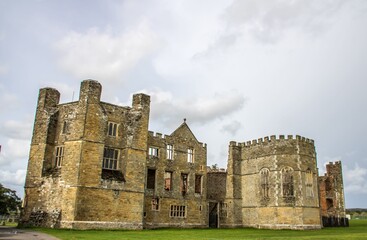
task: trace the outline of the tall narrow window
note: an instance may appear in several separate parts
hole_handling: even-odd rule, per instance
[[[311,170],[309,169],[307,169],[306,174],[306,196],[308,197],[312,197],[314,196],[313,189],[313,174]]]
[[[68,121],[64,121],[63,125],[62,134],[69,134],[69,122]]]
[[[147,189],[155,189],[155,180],[156,170],[154,169],[148,169],[147,174]]]
[[[118,156],[119,152],[117,149],[109,148],[105,147],[107,148],[104,148],[103,164],[102,168],[105,169],[116,170],[118,167]]]
[[[166,171],[164,175],[164,189],[167,191],[171,191],[172,183],[172,172]]]
[[[149,147],[149,152],[148,152],[150,157],[158,157],[158,154],[159,150],[158,152],[159,149],[155,147]]]
[[[193,163],[194,161],[194,150],[192,148],[188,148],[190,149],[187,149],[187,159],[188,163]]]
[[[202,192],[202,175],[195,175],[195,193],[201,194]]]
[[[168,143],[166,150],[167,150],[167,159],[172,160],[173,160],[173,145],[169,145]]]
[[[188,174],[186,174],[182,173],[181,176],[181,191],[183,196],[187,193],[188,189]]]
[[[264,199],[268,199],[269,197],[269,169],[268,169],[265,168],[260,171],[260,181],[261,193],[261,197]]]
[[[220,205],[220,217],[223,218],[227,218],[228,216],[228,207],[227,203],[225,203],[221,202]]]
[[[109,122],[108,125],[108,135],[111,136],[117,136],[118,123],[117,125],[117,123]]]
[[[283,197],[293,197],[294,195],[293,175],[293,169],[289,167],[287,167],[282,169],[282,189]]]
[[[55,154],[55,167],[61,167],[62,161],[63,161],[64,153],[64,147],[62,146],[58,147],[56,147]]]

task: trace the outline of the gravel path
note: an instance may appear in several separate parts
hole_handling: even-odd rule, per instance
[[[43,233],[22,229],[18,229],[14,227],[2,226],[0,226],[0,238],[1,240],[5,239],[14,240],[12,239],[21,240],[60,240],[57,238]]]

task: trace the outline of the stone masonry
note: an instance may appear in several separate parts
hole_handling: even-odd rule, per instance
[[[328,164],[326,176],[318,177],[314,141],[298,136],[273,136],[244,143],[230,142],[229,149],[227,170],[207,167],[207,146],[197,140],[185,121],[169,135],[149,131],[150,97],[144,94],[134,94],[131,107],[119,106],[100,101],[102,86],[95,80],[86,80],[81,83],[79,101],[59,104],[60,93],[54,88],[41,88],[39,93],[25,185],[24,206],[20,225],[59,228],[92,229],[133,229],[171,227],[187,228],[224,227],[243,227],[301,229],[317,229],[323,226],[345,226],[345,210],[341,163]]]

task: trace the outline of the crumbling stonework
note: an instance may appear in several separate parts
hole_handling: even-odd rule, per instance
[[[320,199],[320,205],[322,220],[324,226],[348,226],[348,220],[346,217],[344,198],[344,192],[342,170],[341,162],[339,161],[333,163],[331,162],[326,165],[326,172],[324,176],[320,176],[318,180],[319,181]]]
[[[64,228],[143,228],[146,160],[150,100],[149,96],[142,94],[133,95],[133,107],[121,107],[100,101],[102,87],[97,81],[87,80],[82,82],[79,101],[59,105],[60,94],[57,90],[49,88],[41,89],[39,95],[25,186],[25,199],[22,223],[26,225],[58,226]],[[56,209],[62,213],[58,224],[53,224],[48,219]],[[43,220],[35,224],[32,217],[38,212],[43,212]]]
[[[134,229],[168,227],[196,228],[213,227],[252,227],[263,228],[316,229],[330,225],[345,225],[340,223],[345,216],[345,210],[341,163],[328,164],[326,176],[318,178],[314,141],[298,136],[278,137],[272,136],[250,142],[242,143],[230,142],[227,170],[207,167],[207,146],[197,140],[185,120],[172,134],[165,135],[148,131],[150,107],[150,97],[144,94],[134,94],[131,107],[123,107],[100,101],[102,87],[96,80],[85,80],[81,84],[79,101],[59,104],[60,94],[56,89],[48,88],[40,89],[29,158],[25,187],[24,207],[21,221],[21,225],[63,228],[88,229]]]

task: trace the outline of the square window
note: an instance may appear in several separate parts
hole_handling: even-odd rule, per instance
[[[159,149],[155,147],[149,147],[149,156],[152,157],[156,157],[157,159],[158,155]]]

